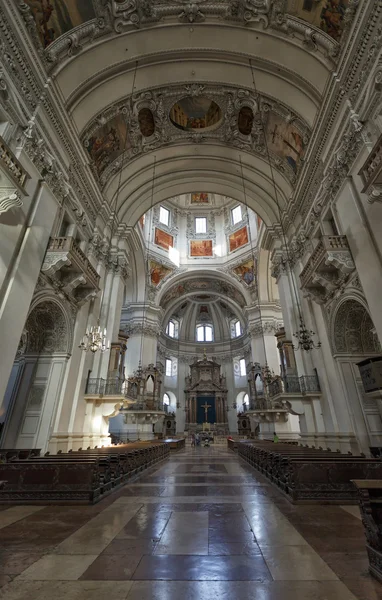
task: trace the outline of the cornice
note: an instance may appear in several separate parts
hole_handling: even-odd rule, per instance
[[[335,62],[339,53],[339,44],[320,29],[286,13],[287,6],[285,0],[224,0],[189,2],[185,0],[131,0],[127,3],[113,0],[94,0],[96,18],[73,29],[59,38],[43,50],[33,26],[30,9],[23,0],[17,0],[19,8],[28,29],[39,49],[47,68],[52,70],[64,58],[73,57],[80,51],[98,42],[103,36],[118,35],[147,27],[151,29],[176,24],[182,24],[186,26],[201,25],[214,23],[234,27],[244,27],[278,35],[299,44],[307,51],[321,55],[323,59]]]
[[[355,24],[345,46],[338,72],[334,74],[326,93],[326,101],[323,105],[318,117],[309,148],[294,194],[288,209],[289,219],[292,223],[298,214],[306,215],[309,210],[313,199],[322,182],[323,175],[326,169],[321,160],[321,156],[341,107],[345,100],[352,98],[354,107],[358,107],[357,95],[361,88],[361,85],[352,86],[356,73],[360,71],[360,80],[364,80],[370,73],[375,63],[376,49],[380,47],[382,26],[380,22],[382,10],[382,1],[378,1],[370,4],[363,2],[357,20],[358,27],[362,21],[367,19],[367,23],[357,29]],[[358,1],[352,2],[353,7],[358,5]],[[356,89],[354,95],[349,91]]]
[[[99,193],[96,187],[92,186],[83,170],[84,158],[84,153],[79,144],[77,133],[68,119],[66,111],[61,105],[55,89],[44,70],[44,65],[41,61],[41,55],[28,36],[23,36],[21,42],[20,35],[24,28],[24,24],[16,7],[11,3],[6,5],[6,12],[0,5],[0,51],[3,64],[7,70],[9,79],[15,87],[20,98],[24,114],[24,123],[20,123],[23,127],[28,122],[28,128],[37,126],[46,147],[45,150],[60,164],[59,168],[65,179],[71,183],[73,193],[77,196],[77,200],[86,211],[89,221],[94,222],[96,217],[99,200]],[[51,126],[63,145],[57,145],[50,132]],[[45,116],[49,118],[49,126],[46,125]]]

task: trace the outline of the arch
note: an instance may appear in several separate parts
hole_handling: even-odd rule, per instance
[[[268,160],[264,158],[215,142],[210,141],[202,144],[184,143],[163,147],[132,160],[122,168],[118,210],[118,216],[121,222],[136,224],[139,220],[153,205],[153,175],[155,162],[155,178],[154,183],[155,205],[164,202],[176,196],[191,193],[200,188],[208,192],[230,197],[252,209],[269,228],[279,221],[279,209],[275,200],[275,191]],[[278,204],[282,211],[286,206],[293,189],[291,184],[277,169],[273,168],[274,181],[276,186]],[[103,190],[103,194],[107,199],[110,205],[114,204],[119,185],[119,172],[117,169]]]
[[[71,320],[66,309],[55,297],[44,296],[37,298],[33,301],[25,326],[26,341],[25,348],[25,353],[30,354],[46,354],[61,353],[70,354],[73,342],[73,330]]]
[[[166,394],[169,398],[169,407],[174,408],[176,408],[177,403],[177,399],[175,393],[167,389],[164,390],[163,399]]]
[[[378,353],[380,349],[378,341],[376,337],[373,333],[374,326],[369,313],[365,305],[357,298],[348,296],[341,301],[337,307],[333,315],[332,328],[332,339],[335,353],[340,354],[371,354]]]
[[[248,292],[239,288],[239,284],[232,278],[221,272],[219,272],[218,276],[210,271],[205,270],[201,271],[196,271],[186,273],[182,273],[170,280],[168,284],[163,286],[158,298],[158,302],[163,309],[172,310],[179,301],[196,294],[207,293],[217,294],[227,297],[232,303],[236,305],[236,312],[239,307],[239,314],[244,307],[250,300],[247,296]]]

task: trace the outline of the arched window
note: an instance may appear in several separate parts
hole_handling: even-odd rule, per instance
[[[201,324],[197,326],[196,331],[196,338],[197,342],[212,342],[213,340],[213,329],[212,325],[207,325]]]
[[[169,337],[174,338],[178,338],[179,322],[173,319],[170,319],[167,324],[166,333]]]
[[[248,405],[249,401],[249,397],[247,392],[244,396],[243,400],[243,404],[244,404]]]
[[[166,392],[163,396],[163,404],[169,406],[170,404],[170,398],[168,394]]]
[[[239,319],[233,319],[231,322],[231,337],[234,338],[241,336],[243,332],[242,333],[242,328],[241,323]]]

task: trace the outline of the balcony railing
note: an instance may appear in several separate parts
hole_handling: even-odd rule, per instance
[[[79,247],[73,237],[69,236],[65,237],[59,237],[50,239],[47,251],[48,252],[71,254],[71,257],[77,264],[87,275],[91,279],[94,286],[97,286],[99,282],[100,276],[91,264],[89,260]]]
[[[300,279],[303,286],[307,284],[309,279],[318,268],[322,265],[328,252],[337,251],[349,251],[349,248],[346,236],[336,236],[324,236],[320,239],[309,260],[300,275]]]
[[[18,187],[23,191],[27,180],[30,177],[21,164],[13,153],[4,141],[0,135],[0,165],[6,172],[10,179],[14,181]]]
[[[121,379],[117,379],[89,378],[87,384],[85,394],[90,395],[101,395],[105,396],[116,395],[124,395],[125,382]]]
[[[382,134],[377,141],[374,147],[370,153],[359,174],[361,177],[364,185],[363,192],[368,192],[371,186],[376,185],[382,185],[382,178],[381,174],[382,170]]]
[[[321,391],[318,377],[314,376],[288,376],[274,380],[268,387],[269,395],[272,398],[280,394],[297,394],[316,393]]]

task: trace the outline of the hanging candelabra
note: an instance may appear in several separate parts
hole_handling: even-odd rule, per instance
[[[80,349],[94,353],[98,351],[103,352],[110,349],[110,341],[106,340],[107,332],[106,327],[102,332],[100,326],[92,326],[86,330],[86,332],[79,346]]]
[[[316,345],[312,337],[316,335],[314,331],[307,329],[303,320],[302,315],[300,315],[300,325],[299,330],[292,335],[297,339],[298,344],[292,346],[294,350],[299,350],[310,351],[313,349],[318,349],[321,347],[321,343],[319,340]]]

